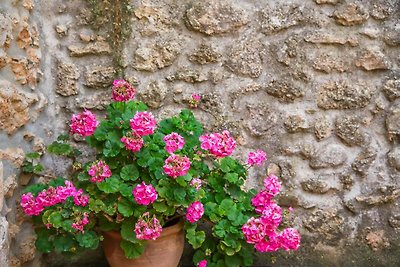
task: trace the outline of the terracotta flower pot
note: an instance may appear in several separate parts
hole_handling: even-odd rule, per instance
[[[144,252],[139,258],[133,259],[127,259],[125,256],[123,251],[120,246],[121,236],[119,232],[105,232],[104,234],[103,249],[108,262],[111,267],[152,267],[157,266],[170,267],[174,267],[178,266],[181,257],[183,253],[184,243],[184,239],[183,222],[181,221],[174,225],[164,228],[159,238],[147,242]]]

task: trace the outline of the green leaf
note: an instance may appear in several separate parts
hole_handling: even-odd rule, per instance
[[[230,199],[223,199],[221,202],[220,206],[218,207],[226,213],[234,206],[234,202]]]
[[[51,252],[53,249],[53,244],[50,238],[49,239],[50,234],[48,230],[44,228],[39,228],[41,229],[36,230],[37,238],[35,242],[35,245],[36,247],[40,252],[47,253]]]
[[[48,218],[49,223],[51,223],[53,227],[58,228],[62,226],[63,218],[61,212],[56,211],[51,213]]]
[[[226,173],[224,176],[224,179],[228,181],[230,183],[234,184],[238,182],[238,174],[236,173],[228,172],[230,173]]]
[[[115,175],[110,176],[112,177],[107,178],[100,183],[97,184],[98,188],[102,191],[106,193],[114,193],[119,191],[119,187],[120,183],[119,180],[119,176]]]
[[[138,179],[139,177],[139,171],[136,165],[132,164],[128,164],[130,165],[126,165],[121,169],[120,176],[123,180],[128,181],[134,181]]]
[[[132,203],[128,200],[126,198],[122,198],[118,203],[118,210],[125,218],[133,215],[133,203]]]
[[[138,243],[141,241],[136,238],[136,235],[134,231],[135,227],[135,221],[133,220],[126,220],[122,223],[121,228],[121,236],[123,239],[132,243]]]
[[[67,234],[69,235],[64,236],[62,235],[56,235],[54,238],[54,245],[55,251],[60,252],[66,252],[71,251],[72,247],[74,247],[75,243],[72,236],[72,235]]]
[[[37,152],[33,152],[25,154],[25,158],[30,159],[38,159],[40,158],[40,154]]]
[[[72,153],[73,152],[73,148],[68,144],[64,143],[61,143],[57,141],[55,141],[47,147],[48,152],[57,155],[62,155],[66,156]]]
[[[205,232],[203,231],[196,231],[195,228],[189,228],[186,233],[186,237],[188,241],[193,247],[195,249],[200,248],[203,243],[205,239]]]
[[[90,231],[85,231],[84,234],[82,233],[77,234],[76,239],[81,247],[93,249],[97,248],[98,245],[100,240],[99,239],[98,234],[97,236],[96,232],[89,230]]]
[[[231,256],[225,255],[225,262],[227,266],[232,267],[240,267],[241,265],[241,257],[239,255],[235,255]]]
[[[142,254],[145,248],[145,246],[141,243],[132,243],[128,241],[122,239],[120,245],[123,250],[125,255],[128,259],[132,259],[137,258]]]
[[[179,187],[174,190],[174,195],[177,202],[180,203],[185,202],[186,192],[184,188],[180,187]]]
[[[131,200],[133,200],[133,193],[132,195],[133,186],[129,185],[125,183],[121,182],[119,186],[119,190],[122,196],[123,196]]]
[[[162,213],[166,211],[167,211],[168,207],[166,203],[164,202],[154,202],[153,205],[154,209],[158,212]]]

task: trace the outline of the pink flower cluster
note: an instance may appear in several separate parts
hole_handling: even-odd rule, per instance
[[[140,135],[139,135],[135,132],[128,132],[126,135],[121,138],[121,143],[122,141],[125,145],[125,148],[133,152],[137,152],[140,151],[143,145],[144,141]]]
[[[204,208],[202,203],[198,201],[194,202],[187,208],[186,214],[186,218],[189,222],[193,223],[197,221],[203,216],[204,212]]]
[[[85,213],[87,212],[83,213],[83,217],[81,218],[75,218],[77,219],[73,224],[72,222],[72,227],[80,232],[84,233],[84,226],[89,223],[89,217],[87,213]]]
[[[191,163],[188,157],[172,154],[165,160],[164,164],[165,163],[163,167],[165,173],[169,176],[173,178],[186,175],[189,170]]]
[[[166,146],[165,147],[166,151],[170,154],[176,152],[174,151],[182,149],[185,143],[185,142],[184,138],[180,135],[174,132],[170,134],[165,136],[163,139],[163,142],[164,140]]]
[[[197,191],[201,188],[202,184],[202,180],[199,178],[193,178],[190,183],[190,186],[194,187]]]
[[[191,98],[189,102],[190,107],[194,108],[198,108],[197,107],[201,99],[201,96],[199,94],[193,93],[191,96]]]
[[[88,196],[83,194],[82,189],[76,190],[75,186],[71,182],[66,180],[65,182],[65,186],[58,186],[57,188],[51,187],[47,189],[40,192],[35,199],[32,193],[22,194],[20,204],[25,214],[32,216],[37,216],[47,207],[53,206],[60,203],[64,203],[67,198],[71,196],[74,200],[75,205],[80,206],[86,206],[89,200]]]
[[[261,215],[259,218],[251,217],[241,228],[247,243],[254,244],[255,249],[260,252],[273,252],[281,248],[285,250],[297,250],[300,244],[300,236],[296,229],[288,228],[279,233],[277,230],[282,220],[282,208],[273,201],[273,197],[277,195],[281,188],[281,184],[275,175],[269,175],[264,181],[264,189],[259,192],[252,200],[252,204],[256,212]]]
[[[160,235],[162,231],[162,228],[160,223],[154,214],[153,218],[150,218],[148,212],[145,212],[138,220],[135,226],[135,232],[137,239],[144,240],[148,240],[152,239],[153,240],[157,239]]]
[[[92,135],[95,131],[99,123],[96,119],[96,118],[95,114],[94,114],[88,110],[86,110],[82,113],[72,115],[70,126],[72,134],[77,134],[84,137]]]
[[[152,185],[151,184],[147,185],[143,181],[142,183],[137,185],[133,190],[132,193],[134,196],[136,202],[141,205],[148,205],[152,203],[157,199],[158,195],[156,191]]]
[[[88,173],[91,177],[90,181],[94,183],[99,183],[103,181],[105,179],[111,177],[112,174],[110,169],[108,165],[101,160],[94,163],[93,163],[88,172]]]
[[[114,80],[112,90],[112,95],[114,100],[117,101],[128,101],[134,99],[136,92],[135,88],[129,84],[129,83],[124,80],[120,80],[116,79],[118,80]]]
[[[151,112],[137,112],[134,116],[130,121],[130,125],[133,131],[140,136],[144,136],[148,135],[153,134],[156,126],[156,122]]]
[[[207,265],[207,260],[203,259],[205,260],[201,260],[201,261],[197,263],[197,267],[206,267]]]
[[[252,200],[252,204],[255,208],[255,211],[260,214],[262,214],[265,209],[270,206],[271,203],[273,203],[272,198],[278,194],[280,192],[281,188],[281,182],[280,182],[278,177],[272,174],[265,178],[264,181],[264,190],[261,190]]]
[[[231,136],[229,132],[230,131],[225,130],[221,133],[212,133],[208,135],[202,135],[199,139],[201,143],[201,148],[208,151],[215,156],[219,158],[221,158],[231,155],[234,150],[236,146],[236,142]]]
[[[247,164],[250,166],[256,165],[260,166],[261,165],[267,160],[267,156],[265,152],[262,150],[258,150],[255,152],[249,152],[248,155]]]

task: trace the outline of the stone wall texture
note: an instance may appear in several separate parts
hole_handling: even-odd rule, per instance
[[[269,169],[279,170],[284,186],[279,202],[285,206],[292,206],[296,215],[295,224],[303,234],[303,246],[297,253],[278,254],[275,266],[400,266],[400,1],[395,0],[181,0],[0,0],[0,160],[0,266],[51,266],[34,248],[35,237],[31,225],[18,209],[18,199],[24,186],[31,180],[19,172],[25,153],[34,150],[40,152],[61,133],[67,131],[66,122],[74,112],[87,108],[100,114],[110,99],[110,85],[114,78],[125,78],[138,88],[139,98],[149,105],[158,118],[178,113],[179,108],[187,106],[191,93],[202,94],[202,102],[194,114],[210,129],[229,129],[241,145],[234,157],[244,159],[248,151],[260,148],[269,153]],[[267,170],[260,168],[252,171],[248,186],[259,187]],[[56,174],[65,172],[65,164],[50,158],[45,163]],[[106,266],[101,256],[88,257],[99,266]],[[264,258],[257,259],[258,266],[263,266]]]

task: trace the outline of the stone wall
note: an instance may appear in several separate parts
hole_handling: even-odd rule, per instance
[[[304,244],[298,253],[278,255],[276,266],[400,266],[400,209],[399,205],[400,187],[400,0],[206,0],[119,0],[111,1],[89,0],[1,0],[0,5],[0,160],[0,261],[3,266],[40,266],[41,257],[32,247],[35,240],[30,224],[17,208],[21,189],[31,180],[19,172],[25,153],[32,150],[41,152],[58,134],[68,130],[65,123],[73,112],[88,108],[100,114],[110,99],[110,85],[114,78],[125,78],[138,87],[140,99],[147,103],[159,118],[177,113],[180,107],[187,106],[191,93],[201,93],[202,101],[194,114],[210,129],[229,129],[241,145],[234,156],[243,159],[248,151],[259,148],[269,153],[269,168],[279,169],[285,190],[280,197],[281,205],[295,207],[295,225],[301,229]],[[266,170],[252,171],[249,186],[259,187]],[[64,165],[47,158],[45,163],[55,173],[64,173]],[[263,257],[257,263],[263,266]]]

